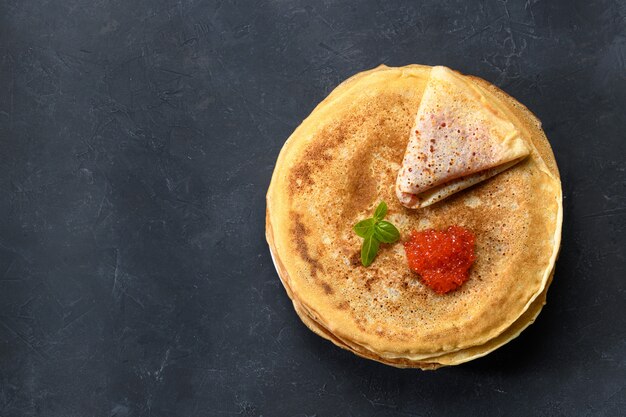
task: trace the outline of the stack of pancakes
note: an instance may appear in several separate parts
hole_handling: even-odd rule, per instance
[[[559,246],[562,218],[562,197],[558,171],[551,149],[539,122],[524,106],[489,83],[475,77],[463,76],[488,100],[488,104],[506,116],[525,137],[531,154],[514,166],[477,185],[458,192],[435,204],[415,210],[404,207],[396,197],[395,184],[431,67],[412,65],[399,68],[380,67],[354,76],[336,88],[293,133],[280,153],[267,195],[266,235],[279,276],[302,321],[315,333],[360,356],[395,366],[429,369],[458,364],[483,356],[511,340],[536,319],[545,302]],[[360,261],[360,239],[352,230],[353,224],[370,216],[382,200],[390,206],[386,219],[396,225],[405,239],[412,230],[443,229],[451,225],[465,226],[476,234],[476,260],[470,271],[470,279],[458,290],[440,295],[423,284],[419,276],[409,270],[402,243],[381,246],[377,257],[370,267],[363,267]]]

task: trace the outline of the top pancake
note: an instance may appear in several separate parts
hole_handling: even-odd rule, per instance
[[[508,115],[532,142],[530,156],[514,167],[480,184],[424,209],[412,210],[404,208],[395,197],[394,184],[431,67],[414,65],[400,68],[382,67],[356,75],[336,88],[295,131],[281,150],[267,196],[267,236],[282,278],[288,282],[293,295],[329,331],[375,352],[417,358],[479,345],[497,336],[518,319],[544,288],[558,251],[562,215],[560,182],[551,150],[538,122],[530,112],[510,97],[482,80],[471,78],[493,105]],[[396,225],[405,237],[413,229],[442,228],[455,224],[470,228],[476,235],[476,259],[468,281],[457,291],[440,296],[423,285],[408,268],[402,244],[382,245],[377,258],[369,268],[361,266],[359,257],[360,240],[351,229],[357,221],[370,216],[381,199],[389,204],[387,219]]]

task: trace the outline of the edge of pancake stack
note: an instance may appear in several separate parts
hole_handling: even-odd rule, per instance
[[[535,320],[544,306],[559,249],[562,218],[562,196],[558,170],[552,151],[536,117],[524,106],[488,82],[441,67],[412,65],[397,68],[381,67],[355,75],[336,88],[292,134],[281,150],[267,195],[266,236],[277,272],[298,316],[309,329],[338,346],[360,356],[398,367],[431,369],[463,363],[483,356],[514,339]],[[481,117],[495,119],[510,151],[472,162],[473,172],[451,178],[429,178],[416,186],[407,181],[401,191],[404,169],[419,160],[420,139],[413,132],[426,127],[424,105],[431,101],[434,108],[449,98],[431,87],[435,73],[458,84],[487,112]],[[440,229],[455,223],[467,227],[476,233],[476,263],[471,267],[469,280],[460,288],[448,294],[436,294],[409,270],[401,242],[383,246],[371,267],[362,266],[358,258],[360,240],[352,231],[353,224],[369,216],[380,200],[389,203],[388,219],[398,226],[404,241],[411,230]],[[473,108],[471,102],[458,108]],[[459,98],[449,100],[453,108]]]

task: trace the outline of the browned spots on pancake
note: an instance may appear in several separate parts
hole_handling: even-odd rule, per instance
[[[290,189],[291,193],[297,192],[298,188],[303,186],[308,187],[313,186],[315,182],[312,177],[313,173],[322,169],[325,164],[329,163],[333,159],[332,148],[340,143],[330,140],[325,135],[323,140],[317,141],[310,145],[306,152],[305,158],[296,165],[292,173],[290,184]]]
[[[301,214],[294,212],[290,212],[293,219],[293,225],[292,234],[299,256],[311,267],[311,274],[315,279],[319,270],[323,272],[323,268],[319,261],[310,255],[309,248],[306,239],[306,237],[310,235],[310,230],[303,224]]]
[[[321,171],[325,165],[332,161],[334,157],[333,149],[344,143],[347,138],[346,124],[331,124],[320,131],[305,150],[302,160],[296,165],[291,174],[289,185],[289,192],[290,196],[297,194],[300,187],[312,187],[315,183],[312,174],[316,171]]]
[[[298,163],[291,173],[290,190],[290,195],[293,195],[299,187],[304,186],[310,186],[314,185],[314,181],[311,177],[311,175],[313,168],[311,165],[305,162],[300,162],[302,163]]]
[[[389,340],[395,340],[404,341],[409,340],[410,336],[410,334],[405,332],[393,332],[387,331],[386,332],[385,327],[381,326],[374,329],[375,333],[381,337],[382,337]]]
[[[351,169],[347,171],[347,188],[344,194],[347,198],[346,203],[342,211],[340,221],[344,222],[353,217],[355,213],[361,212],[365,208],[372,204],[373,201],[376,197],[377,191],[376,187],[377,183],[372,175],[370,167],[372,160],[372,154],[366,149],[358,151],[353,159],[351,167],[358,167],[358,169]]]
[[[339,303],[337,307],[340,310],[346,310],[350,307],[349,306],[348,302],[344,301],[343,301]]]
[[[357,266],[361,264],[360,253],[359,251],[356,251],[352,253],[349,258],[349,261],[352,266]]]
[[[348,198],[342,208],[341,221],[352,220],[351,216],[376,203],[376,200],[384,198],[391,204],[394,196],[392,187],[380,193],[378,188],[379,184],[394,184],[396,172],[391,170],[388,165],[381,161],[400,163],[403,157],[412,124],[411,117],[414,112],[409,109],[410,105],[405,97],[396,94],[380,95],[377,100],[377,104],[370,109],[371,114],[385,114],[385,116],[369,120],[365,127],[367,136],[355,151],[346,167],[346,188],[344,194]]]
[[[357,138],[361,142],[364,134],[367,142],[358,145],[356,155],[349,161],[342,161],[341,169],[354,168],[348,172],[348,193],[359,197],[353,204],[364,206],[374,197],[376,190],[376,182],[369,172],[373,149],[379,148],[382,142],[392,154],[391,159],[401,161],[412,123],[410,117],[414,112],[408,108],[412,106],[401,94],[386,94],[351,109],[350,113],[345,114],[338,120],[322,128],[312,139],[291,171],[289,183],[289,196],[292,197],[301,192],[303,188],[316,188],[315,173],[324,171],[325,167],[336,159],[336,148],[341,147],[346,141]],[[388,116],[375,118],[371,116],[387,112]],[[386,112],[390,109],[398,111]],[[353,194],[354,189],[359,191]],[[409,119],[405,119],[408,114]]]
[[[312,232],[306,227],[302,221],[302,215],[296,212],[290,212],[294,220],[294,226],[292,232],[293,238],[299,255],[309,266],[311,275],[317,284],[320,285],[326,295],[332,295],[334,291],[331,285],[324,281],[318,279],[318,272],[324,273],[324,269],[321,263],[310,254],[309,248],[306,239]]]
[[[353,315],[354,319],[354,321],[358,329],[362,331],[365,331],[365,328],[363,324],[364,322],[362,319]]]

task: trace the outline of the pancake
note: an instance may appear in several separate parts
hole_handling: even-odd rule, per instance
[[[534,301],[526,312],[510,327],[497,337],[482,345],[432,357],[413,360],[405,358],[392,358],[382,357],[357,345],[352,344],[348,341],[338,339],[336,336],[321,326],[315,320],[298,302],[294,299],[294,309],[303,322],[315,333],[329,340],[336,345],[352,352],[362,357],[375,360],[393,366],[402,368],[413,367],[430,370],[445,366],[458,365],[484,356],[519,336],[523,330],[533,323],[546,303],[547,291],[547,286],[540,296]]]
[[[519,336],[523,330],[533,323],[546,303],[547,289],[533,302],[529,308],[515,323],[499,336],[482,345],[450,353],[414,361],[404,358],[386,358],[365,350],[361,347],[352,345],[345,341],[340,340],[326,329],[322,327],[304,310],[300,304],[294,301],[294,310],[309,329],[340,347],[365,358],[375,360],[395,367],[404,368],[414,367],[429,370],[437,369],[443,366],[449,366],[461,364],[484,356]]]
[[[396,193],[401,203],[408,208],[418,208],[427,206],[489,178],[509,168],[529,154],[529,150],[521,133],[509,119],[497,107],[492,105],[470,79],[445,67],[438,66],[433,68],[421,100],[402,165],[396,181]]]
[[[336,336],[316,322],[316,318],[302,306],[298,300],[291,293],[288,283],[283,281],[284,286],[293,302],[294,309],[305,325],[315,333],[338,346],[364,358],[375,360],[389,365],[401,368],[420,368],[424,370],[433,370],[441,367],[461,364],[484,356],[519,336],[523,330],[535,321],[546,302],[548,288],[554,273],[554,269],[550,275],[548,284],[542,293],[535,300],[522,316],[500,335],[484,344],[450,353],[414,361],[404,358],[387,358],[379,356],[374,352],[369,351],[360,346],[352,344],[350,341],[340,340]],[[275,259],[272,255],[275,264],[278,269]]]
[[[356,75],[336,88],[293,133],[280,153],[267,196],[266,236],[280,276],[302,320],[318,334],[365,357],[398,366],[434,367],[459,363],[489,352],[514,337],[536,317],[544,300],[559,245],[562,216],[560,180],[552,152],[538,121],[526,108],[490,84],[477,78],[464,76],[496,108],[512,121],[528,140],[530,155],[520,163],[490,179],[456,194],[437,204],[418,210],[406,209],[395,197],[395,182],[425,86],[430,74],[430,67],[413,65],[400,68],[382,67]],[[415,274],[409,271],[402,244],[382,245],[375,262],[366,269],[359,262],[360,241],[351,230],[356,221],[369,217],[381,199],[389,205],[387,219],[396,225],[405,237],[409,231],[444,227],[455,224],[470,228],[476,235],[476,261],[470,272],[470,278],[459,290],[440,296],[423,285]]]

